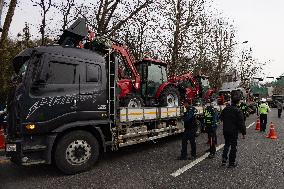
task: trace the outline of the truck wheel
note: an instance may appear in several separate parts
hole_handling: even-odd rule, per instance
[[[134,108],[141,108],[143,105],[142,99],[139,97],[134,96],[130,96],[130,97],[125,98],[123,101],[122,105],[123,107]]]
[[[84,131],[72,131],[61,138],[57,144],[55,150],[54,157],[56,165],[60,170],[66,174],[73,174],[91,169],[93,165],[97,162],[99,155],[99,145],[97,140],[91,133]]]
[[[170,87],[167,87],[161,92],[160,97],[160,106],[164,106],[171,107],[179,106],[180,104],[180,97],[178,89],[172,86],[168,86]]]

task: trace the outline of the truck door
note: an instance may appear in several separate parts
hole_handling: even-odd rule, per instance
[[[105,63],[97,62],[85,62],[80,65],[80,75],[79,98],[78,111],[80,119],[87,120],[91,120],[104,119],[107,111],[107,102],[106,83],[106,79]]]
[[[31,77],[35,77],[32,81],[30,89],[30,99],[26,99],[23,101],[30,103],[29,108],[26,112],[27,112],[27,117],[31,121],[47,121],[56,120],[58,117],[61,120],[71,120],[75,118],[76,111],[76,102],[78,98],[79,84],[78,86],[79,77],[77,69],[78,65],[74,60],[63,57],[46,55],[44,57],[44,63],[42,69],[40,69],[40,76],[35,78],[36,73],[31,72]],[[61,119],[64,117],[65,119]]]

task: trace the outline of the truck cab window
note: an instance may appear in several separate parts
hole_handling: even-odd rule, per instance
[[[100,66],[96,64],[92,64],[88,63],[86,65],[86,82],[100,82],[101,80],[101,75],[102,75]]]
[[[48,71],[45,76],[45,82],[48,84],[75,84],[76,72],[76,66],[71,64],[62,63],[56,62],[49,62],[48,67]]]

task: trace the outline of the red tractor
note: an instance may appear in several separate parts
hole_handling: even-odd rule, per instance
[[[141,88],[139,94],[142,98],[146,106],[167,106],[171,107],[180,105],[180,94],[176,84],[168,81],[167,70],[167,64],[161,61],[149,58],[144,58],[144,59],[135,63],[136,68],[141,78]]]
[[[169,82],[174,83],[178,88],[180,92],[182,97],[186,98],[192,102],[193,104],[197,103],[199,99],[203,99],[204,102],[207,102],[212,96],[215,92],[215,88],[210,88],[209,84],[208,77],[200,75],[194,76],[193,76],[191,72],[178,76],[172,76],[169,78]]]

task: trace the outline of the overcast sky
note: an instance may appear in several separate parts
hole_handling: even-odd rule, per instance
[[[238,42],[248,41],[248,43],[241,45],[241,48],[253,48],[254,56],[263,62],[271,60],[267,66],[263,67],[267,76],[274,76],[276,77],[284,73],[284,48],[281,47],[284,45],[284,0],[214,0],[213,6],[221,12],[223,12],[224,16],[231,18],[234,22],[237,32],[237,38]],[[22,6],[17,8],[15,16],[12,23],[10,35],[14,36],[21,31],[24,26],[24,22],[26,21],[30,23],[39,23],[40,21],[39,11],[34,10],[38,8],[32,6],[29,0],[22,0],[22,2],[27,2]],[[36,33],[34,29],[31,32]]]
[[[214,0],[214,3],[217,8],[223,10],[224,15],[234,20],[238,35],[237,37],[239,42],[246,41],[247,39],[248,43],[247,44],[243,44],[243,48],[247,48],[252,47],[255,57],[262,61],[266,61],[271,60],[271,61],[264,69],[267,76],[272,76],[276,77],[284,73],[284,47],[283,49],[284,41],[284,0]]]

